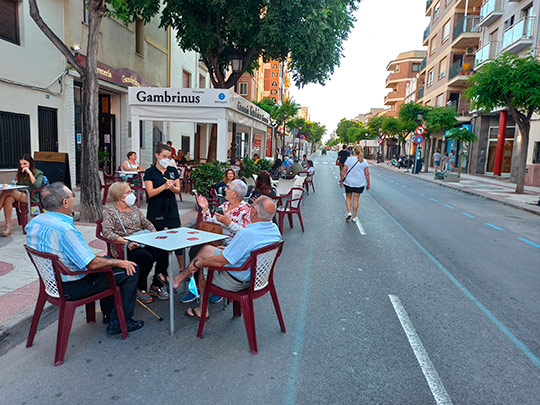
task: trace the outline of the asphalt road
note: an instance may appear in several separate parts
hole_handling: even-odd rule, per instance
[[[82,310],[76,315],[64,366],[53,367],[56,322],[38,332],[33,348],[27,349],[21,344],[0,358],[0,392],[3,403],[103,403],[306,404],[452,404],[540,404],[540,220],[538,216],[381,168],[371,168],[373,189],[360,197],[359,226],[344,221],[346,211],[343,190],[338,187],[334,153],[315,157],[317,174],[315,182],[316,192],[306,197],[303,212],[306,233],[302,233],[296,218],[293,230],[285,224],[285,248],[275,273],[277,289],[288,333],[282,335],[269,296],[257,300],[255,306],[259,355],[250,355],[242,320],[231,319],[232,309],[213,304],[203,340],[196,339],[196,322],[182,315],[188,306],[177,302],[177,334],[169,337],[167,303],[150,304],[166,318],[160,322],[139,308],[135,317],[144,319],[147,325],[126,340],[106,335],[102,324],[85,324]]]

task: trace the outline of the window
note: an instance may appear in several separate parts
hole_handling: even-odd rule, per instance
[[[185,70],[183,70],[183,81],[182,81],[184,89],[185,88],[190,88],[191,86],[191,73]]]
[[[247,96],[248,94],[248,83],[244,82],[240,82],[242,83],[239,83],[239,94],[243,96]]]
[[[440,12],[440,3],[439,3],[435,6],[433,14],[433,21],[436,21],[438,19]]]
[[[199,88],[205,88],[206,86],[206,80],[204,75],[199,75]]]
[[[83,0],[82,2],[83,6],[82,21],[82,23],[87,24],[88,24],[88,11],[87,0]]]
[[[437,34],[436,36],[435,34],[430,43],[430,55],[434,53],[436,49],[437,45]]]
[[[446,75],[447,57],[444,57],[439,63],[439,79],[441,79],[445,77]]]
[[[136,54],[143,56],[144,54],[144,24],[141,18],[137,17],[135,24],[135,32],[136,50]]]
[[[436,98],[436,106],[439,107],[444,105],[443,103],[444,97],[444,93],[439,95]]]
[[[433,85],[434,73],[433,69],[432,69],[428,72],[427,87],[429,87]]]
[[[30,116],[22,114],[0,111],[0,133],[2,136],[0,139],[0,168],[6,169],[16,168],[18,164],[18,160],[19,156],[32,150],[30,143]]]
[[[534,151],[532,159],[532,163],[535,164],[540,164],[540,142],[535,142],[534,145]]]
[[[450,35],[450,21],[451,20],[447,21],[443,27],[442,34],[442,43],[445,43],[448,39]]]
[[[412,72],[419,72],[420,70],[420,64],[412,64]]]
[[[396,65],[395,69],[395,73],[399,73],[400,69],[400,65]]]
[[[13,43],[20,46],[19,30],[18,11],[18,0],[0,0],[0,38]]]

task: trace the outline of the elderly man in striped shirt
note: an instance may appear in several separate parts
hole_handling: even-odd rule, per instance
[[[124,312],[128,331],[132,332],[144,326],[144,321],[136,321],[132,319],[135,304],[138,278],[138,268],[136,264],[130,261],[95,256],[85,242],[80,232],[74,227],[72,214],[75,194],[61,182],[56,182],[48,186],[41,191],[41,199],[45,212],[32,219],[25,228],[27,233],[27,245],[36,250],[57,255],[60,261],[73,272],[103,268],[112,267],[116,284],[120,287]],[[75,276],[62,275],[63,290],[67,300],[78,300],[104,290],[109,287],[107,276],[103,273],[92,273]],[[107,332],[112,335],[121,333],[113,297],[107,297],[100,302],[104,323],[108,323]]]

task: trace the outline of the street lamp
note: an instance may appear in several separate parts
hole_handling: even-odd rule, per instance
[[[415,158],[415,163],[414,167],[413,174],[418,174],[420,171],[420,167],[419,169],[417,165],[421,157],[421,149],[422,149],[420,144],[418,144],[418,146]],[[422,124],[424,113],[422,110],[419,110],[417,114],[417,121],[419,126],[423,125]]]
[[[242,67],[242,63],[243,59],[241,54],[235,51],[230,56],[232,75],[234,75],[234,90],[236,94],[238,91],[238,87],[239,73]],[[236,139],[237,136],[236,131],[236,124],[234,121],[232,124],[232,131],[231,154],[231,163],[235,165],[236,159],[236,150],[237,146]]]

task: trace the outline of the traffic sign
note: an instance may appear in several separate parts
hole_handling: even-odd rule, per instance
[[[415,130],[415,132],[416,134],[421,136],[422,135],[426,132],[425,128],[422,126],[418,126]]]
[[[301,134],[299,138],[301,139],[299,140],[305,140],[305,135],[303,134],[302,135]]]
[[[419,144],[423,143],[424,139],[422,135],[418,135],[414,137],[413,136],[412,140],[414,143]]]
[[[379,138],[377,138],[377,142],[378,144],[382,144],[383,143],[383,139]]]

